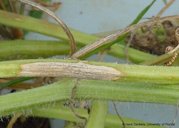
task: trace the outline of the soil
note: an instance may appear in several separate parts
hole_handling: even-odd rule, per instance
[[[50,123],[48,119],[44,118],[29,117],[24,120],[21,119],[20,117],[13,126],[13,128],[50,128]],[[8,123],[10,119],[11,118],[2,118],[0,122],[0,128],[7,128]]]
[[[125,42],[128,43],[130,43],[130,47],[132,47],[139,50],[149,53],[157,55],[161,55],[165,53],[165,51],[168,46],[172,47],[176,47],[178,44],[178,43],[175,36],[175,31],[177,27],[177,26],[172,23],[171,21],[167,20],[160,23],[158,23],[158,22],[152,26],[147,26],[147,25],[137,29],[133,32],[129,34]]]

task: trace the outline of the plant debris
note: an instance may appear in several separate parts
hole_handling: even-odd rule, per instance
[[[157,55],[161,55],[165,53],[166,49],[168,46],[175,47],[179,44],[178,43],[175,36],[175,31],[177,27],[175,24],[168,20],[164,20],[166,21],[158,22],[157,22],[153,24],[150,26],[146,24],[146,25],[140,28],[138,28],[134,31],[129,34],[125,41],[127,43],[131,40],[130,46],[136,49],[149,53]],[[133,37],[130,36],[134,35],[133,36]]]

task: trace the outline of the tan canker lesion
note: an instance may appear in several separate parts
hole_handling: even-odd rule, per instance
[[[121,72],[114,68],[106,66],[100,66],[88,64],[80,62],[76,63],[55,62],[54,62],[38,62],[34,63],[26,64],[21,65],[21,69],[22,69],[19,75],[20,76],[24,76],[43,77],[65,77],[74,78],[87,79],[106,80],[116,80],[120,78],[121,76]]]

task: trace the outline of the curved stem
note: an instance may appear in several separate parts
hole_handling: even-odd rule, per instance
[[[54,19],[56,19],[54,20],[58,22],[56,23],[60,23],[59,24],[62,28],[68,37],[70,41],[68,42],[70,42],[71,54],[72,55],[76,50],[76,44],[73,36],[71,32],[65,23],[58,17],[53,13],[55,12],[50,11],[50,10],[34,2],[27,0],[17,0],[25,4],[27,4],[33,7],[37,8],[41,10],[47,14]]]

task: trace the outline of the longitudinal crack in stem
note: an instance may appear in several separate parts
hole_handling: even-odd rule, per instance
[[[88,120],[84,117],[75,112],[74,107],[75,102],[75,98],[77,87],[79,80],[80,79],[76,79],[74,86],[72,89],[71,96],[69,100],[70,104],[69,102],[69,106],[71,110],[77,118],[85,120],[85,124],[87,121]]]
[[[72,55],[76,50],[76,44],[73,36],[66,24],[58,17],[54,14],[55,13],[46,8],[34,2],[27,0],[17,0],[20,1],[22,3],[27,4],[40,10],[41,10],[47,14],[60,24],[60,25],[63,29],[64,31],[67,35],[69,39],[70,45],[70,50],[71,48],[70,55]]]

